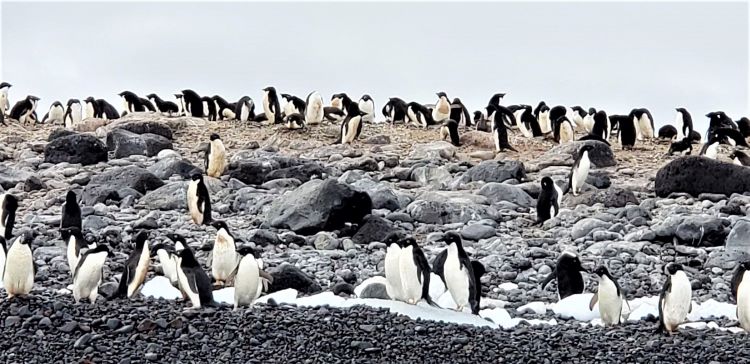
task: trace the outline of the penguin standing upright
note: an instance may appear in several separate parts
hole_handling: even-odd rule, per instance
[[[496,152],[500,152],[505,150],[518,151],[509,144],[508,140],[507,129],[503,121],[504,116],[509,118],[515,125],[515,118],[509,109],[503,106],[491,105],[487,107],[488,118],[492,123],[492,132]]]
[[[181,93],[178,93],[174,94],[178,108],[177,116],[185,116],[186,114],[186,109],[184,99],[182,94]]]
[[[534,111],[534,114],[540,127],[541,132],[546,135],[552,132],[552,125],[550,117],[550,109],[544,101],[540,101],[540,102]]]
[[[100,118],[106,120],[114,120],[119,118],[120,116],[118,112],[115,107],[103,99],[97,99],[96,102],[97,107],[96,109],[98,113],[95,117]]]
[[[750,156],[746,153],[742,151],[736,150],[729,155],[729,157],[733,162],[735,165],[750,166]]]
[[[516,121],[516,125],[523,136],[527,138],[533,138],[534,136],[532,132],[527,128],[524,122],[525,115],[529,113],[526,108],[521,107],[514,112],[514,116]]]
[[[681,139],[687,137],[689,138],[693,130],[693,126],[691,114],[684,108],[676,108],[677,113],[676,115],[675,124],[678,130],[682,134],[678,134],[678,139]]]
[[[192,221],[196,224],[202,225],[200,224],[208,225],[211,221],[211,202],[208,190],[203,180],[203,177],[200,173],[192,174],[187,190],[187,200],[188,208]]]
[[[408,304],[417,304],[422,298],[431,305],[437,306],[432,300],[429,294],[430,278],[431,271],[426,257],[414,238],[408,236],[400,245],[403,247],[399,258],[399,267],[405,300]]]
[[[84,297],[89,299],[90,303],[95,303],[98,293],[98,289],[103,277],[103,267],[110,252],[108,248],[105,244],[101,244],[92,249],[87,250],[81,257],[75,269],[73,276],[73,294],[76,304]]]
[[[146,96],[148,100],[150,100],[155,106],[158,111],[164,115],[169,116],[177,115],[179,111],[178,105],[173,102],[164,100],[154,93],[153,93]]]
[[[594,125],[594,115],[596,114],[597,110],[594,108],[589,108],[589,109],[585,116],[584,117],[582,122],[586,133],[591,133],[593,129]]]
[[[6,240],[10,240],[13,236],[12,232],[14,227],[16,211],[18,207],[18,200],[14,195],[7,193],[0,195],[0,235],[4,236]]]
[[[474,112],[474,124],[477,131],[491,132],[491,126],[487,119],[485,115],[482,111],[477,110],[475,111]]]
[[[636,125],[640,139],[637,140],[649,140],[654,138],[654,129],[653,118],[650,113],[648,109],[644,108],[637,108],[632,110],[631,114],[632,113],[635,119]]]
[[[406,114],[412,123],[419,127],[426,128],[430,125],[434,124],[433,117],[428,108],[421,104],[417,102],[411,102],[407,104],[406,110]]]
[[[0,112],[3,116],[8,114],[10,110],[9,99],[8,94],[9,88],[13,86],[5,81],[0,84]]]
[[[339,144],[352,144],[354,140],[358,139],[362,129],[362,117],[364,113],[360,111],[358,106],[355,102],[348,103],[347,111],[347,115],[341,125],[340,139]]]
[[[241,306],[248,306],[253,304],[256,299],[260,296],[264,288],[273,282],[273,278],[263,270],[263,263],[258,253],[250,247],[242,247],[236,253],[241,257],[234,273],[234,308],[236,309]]]
[[[154,246],[152,250],[156,255],[159,260],[163,275],[168,279],[173,286],[179,289],[179,284],[177,274],[177,256],[173,252],[166,248],[165,244],[159,243]]]
[[[61,219],[60,228],[75,227],[81,230],[82,228],[81,210],[78,204],[77,199],[75,192],[71,190],[67,192],[66,196],[66,200],[62,206],[62,215]]]
[[[218,179],[225,171],[227,164],[227,159],[226,150],[224,145],[218,134],[212,132],[205,154],[205,167],[207,175]]]
[[[283,109],[285,117],[294,114],[299,114],[304,115],[306,106],[305,101],[298,97],[288,94],[281,94],[282,98],[286,101]]]
[[[750,332],[750,262],[746,261],[738,265],[738,266],[733,275],[732,282],[732,289],[736,302],[736,313],[741,327],[746,331]]]
[[[572,114],[572,122],[576,125],[575,131],[581,133],[588,133],[590,129],[586,129],[585,120],[587,113],[581,106],[574,106],[571,108]]]
[[[64,124],[64,118],[65,110],[61,102],[55,101],[50,107],[49,111],[45,115],[42,120],[42,123],[49,123],[53,124],[58,123]]]
[[[322,97],[317,91],[313,91],[307,96],[305,110],[305,120],[308,125],[318,125],[322,122],[324,115],[324,106]]]
[[[358,102],[358,106],[360,110],[364,113],[362,120],[366,123],[373,123],[375,115],[375,108],[374,101],[370,95],[366,94],[362,96]]]
[[[64,122],[65,128],[70,129],[81,123],[82,119],[82,107],[78,99],[68,99],[66,111],[64,118]]]
[[[616,123],[619,129],[618,138],[623,150],[632,150],[635,144],[639,133],[638,131],[637,119],[632,111],[628,116],[624,117],[619,117],[618,115],[614,115],[610,118],[618,121]],[[613,122],[613,126],[615,125]]]
[[[588,175],[590,167],[589,151],[593,150],[593,145],[587,144],[582,146],[578,152],[578,156],[576,159],[569,175],[568,189],[572,191],[573,195],[577,196],[581,189]]]
[[[401,301],[406,301],[406,298],[403,292],[403,284],[401,279],[400,266],[400,256],[403,248],[401,244],[403,240],[399,233],[392,232],[383,240],[387,247],[386,254],[384,260],[384,271],[386,279],[386,290],[390,298]]]
[[[186,116],[189,116],[201,118],[205,116],[205,112],[202,99],[197,93],[189,89],[185,89],[187,90],[182,90],[182,99],[184,103]]]
[[[235,111],[234,112],[236,120],[241,121],[252,121],[255,117],[254,102],[249,96],[244,96],[240,98],[236,105]]]
[[[130,298],[137,294],[145,280],[150,263],[151,256],[147,240],[148,238],[148,233],[144,231],[140,231],[135,237],[135,246],[124,265],[117,292],[117,296]]]
[[[557,281],[558,295],[560,300],[572,295],[582,293],[584,289],[584,285],[583,278],[580,272],[585,271],[577,254],[569,251],[564,251],[558,259],[556,266],[541,284],[543,288],[555,277]]]
[[[592,311],[598,300],[600,316],[605,326],[610,326],[620,324],[622,315],[622,307],[625,300],[624,294],[617,281],[609,272],[606,267],[600,266],[595,270],[595,274],[599,277],[598,291],[593,295],[589,305],[590,310]]]
[[[180,289],[190,300],[193,308],[199,308],[203,306],[209,306],[215,304],[212,291],[211,282],[206,273],[200,265],[189,246],[185,243],[183,248],[179,253],[179,265],[177,271]]]
[[[747,138],[750,137],[750,121],[747,117],[743,117],[737,122],[738,128],[743,138]]]
[[[218,117],[217,112],[216,105],[213,99],[209,97],[205,96],[200,99],[203,101],[204,107],[204,111],[206,118],[207,116],[208,121],[216,121]]]
[[[690,281],[685,273],[681,264],[675,263],[671,263],[666,266],[667,278],[661,292],[658,303],[659,315],[659,329],[670,334],[674,333],[679,325],[684,322],[688,314],[691,310],[692,288]]]
[[[74,226],[61,228],[61,233],[63,240],[67,242],[67,250],[66,255],[71,274],[73,276],[81,256],[81,251],[86,248],[90,249],[95,247],[95,244],[91,244],[87,242],[79,228]]]
[[[438,100],[435,106],[431,113],[432,119],[435,123],[441,123],[450,117],[451,103],[447,96],[445,92],[438,92],[436,95],[438,96]]]
[[[455,120],[449,119],[442,125],[440,130],[441,140],[445,140],[446,138],[450,137],[451,143],[452,144],[457,147],[461,145],[458,131],[458,127],[459,123]]]
[[[84,99],[83,109],[84,111],[83,116],[85,119],[98,117],[100,114],[99,107],[94,97],[90,96]]]
[[[560,209],[558,192],[554,181],[549,177],[543,177],[541,181],[541,191],[537,200],[537,204],[536,208],[537,212],[537,222],[540,224],[558,215]]]
[[[236,250],[236,241],[229,231],[227,224],[223,221],[214,221],[210,224],[217,230],[217,233],[212,248],[211,270],[214,281],[221,286],[226,286],[229,279],[232,273],[236,267],[239,261],[239,257]]]
[[[451,231],[446,233],[442,239],[448,245],[446,259],[444,265],[443,272],[446,286],[457,306],[457,311],[461,312],[466,306],[471,309],[472,314],[478,314],[479,310],[478,302],[476,302],[476,294],[477,284],[471,261],[464,249],[461,238],[457,233]]]
[[[130,91],[124,91],[118,94],[122,98],[124,110],[128,113],[139,112],[144,112],[148,110],[144,103],[143,103],[141,98],[134,93]]]
[[[263,98],[263,107],[264,113],[266,117],[267,122],[266,123],[271,125],[281,121],[281,112],[278,97],[275,88],[270,86],[263,89],[264,93]]]
[[[29,294],[34,284],[36,269],[31,247],[34,237],[31,232],[27,232],[16,239],[7,252],[3,276],[3,284],[9,299],[19,296],[25,296]]]
[[[10,112],[10,118],[17,120],[24,124],[38,121],[34,117],[35,110],[39,99],[37,96],[28,95],[25,99],[18,101],[13,107]]]
[[[468,109],[463,105],[462,101],[458,98],[454,98],[451,104],[451,109],[449,118],[456,121],[459,125],[463,124],[464,128],[468,128],[472,126],[472,121]]]
[[[397,97],[391,97],[387,103],[383,106],[382,113],[386,120],[386,123],[389,123],[392,127],[397,122],[406,122],[408,117],[408,107],[407,103],[403,100]]]
[[[594,123],[590,134],[595,136],[599,138],[604,141],[609,140],[610,136],[611,128],[609,118],[604,110],[599,110],[594,114],[593,119]]]
[[[554,140],[559,144],[567,143],[575,139],[574,129],[570,121],[567,116],[563,115],[555,120],[554,136]]]

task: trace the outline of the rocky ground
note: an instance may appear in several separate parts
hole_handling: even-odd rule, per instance
[[[655,196],[656,172],[674,157],[664,157],[668,144],[655,142],[639,143],[633,152],[596,143],[591,159],[597,164],[580,196],[565,196],[560,216],[537,226],[535,208],[541,177],[550,175],[563,188],[579,142],[557,147],[547,141],[510,138],[520,153],[492,153],[489,134],[473,131],[462,134],[462,148],[438,140],[438,131],[366,124],[360,141],[351,146],[330,145],[336,140],[337,126],[322,126],[300,131],[183,118],[167,119],[135,114],[127,121],[103,126],[93,122],[76,135],[52,134],[53,126],[20,127],[16,124],[0,129],[0,187],[20,198],[16,232],[30,229],[37,232],[34,255],[38,266],[34,296],[26,303],[0,303],[0,319],[4,324],[2,344],[12,363],[90,358],[94,362],[108,361],[101,349],[118,358],[189,361],[214,357],[221,361],[274,362],[388,362],[395,360],[434,362],[483,361],[484,354],[511,362],[609,361],[644,362],[727,362],[747,354],[742,335],[689,330],[673,338],[653,335],[653,324],[633,323],[609,331],[572,322],[550,327],[521,327],[508,331],[415,321],[372,309],[306,309],[261,305],[245,312],[209,309],[195,313],[183,312],[183,304],[143,298],[125,304],[106,300],[115,287],[136,229],[149,229],[153,240],[163,240],[166,232],[181,232],[196,249],[213,240],[214,228],[192,225],[185,209],[186,176],[203,166],[201,148],[213,131],[221,136],[229,151],[231,167],[220,179],[207,179],[216,219],[225,219],[236,236],[260,248],[269,272],[301,271],[314,278],[296,289],[310,293],[345,283],[354,285],[382,272],[385,247],[379,240],[396,228],[416,236],[431,261],[445,246],[435,241],[447,230],[459,230],[469,255],[483,263],[489,272],[481,279],[484,296],[508,302],[510,310],[532,301],[555,302],[554,284],[543,290],[539,285],[564,249],[577,251],[588,268],[605,263],[630,298],[657,295],[664,280],[663,265],[674,260],[686,264],[697,301],[730,301],[730,274],[750,244],[749,197],[737,193]],[[88,238],[111,245],[117,255],[106,263],[103,296],[95,307],[73,305],[71,297],[57,292],[72,282],[59,233],[60,209],[67,189],[74,189],[80,197]],[[156,322],[148,331],[137,328],[147,317]],[[29,356],[43,342],[47,357]],[[587,276],[587,291],[595,290],[595,278]],[[507,292],[499,286],[510,281],[518,287]],[[21,346],[12,346],[18,337],[26,338]],[[287,288],[282,279],[272,290]],[[70,148],[72,140],[86,147]],[[414,351],[419,346],[433,348],[429,351]],[[342,200],[347,207],[333,210]]]

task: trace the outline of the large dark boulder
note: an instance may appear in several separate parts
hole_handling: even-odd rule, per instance
[[[294,166],[271,171],[265,177],[266,181],[285,178],[292,178],[297,179],[304,183],[310,180],[314,176],[322,177],[327,172],[319,163],[310,162]]]
[[[191,175],[197,173],[202,173],[201,168],[197,167],[185,159],[175,157],[171,158],[166,158],[159,161],[153,165],[148,167],[148,171],[162,179],[167,179],[173,175],[178,175],[186,179],[190,178]]]
[[[269,158],[246,160],[242,161],[230,166],[229,175],[231,178],[235,178],[247,184],[255,185],[259,185],[271,180],[282,179],[296,179],[304,183],[308,181],[314,176],[322,176],[328,172],[323,166],[315,162],[280,157],[278,158]]]
[[[468,170],[465,175],[471,181],[498,182],[502,182],[511,179],[515,179],[520,182],[526,178],[526,171],[523,163],[516,161],[504,161],[490,160],[488,161],[484,161]]]
[[[314,278],[306,274],[298,268],[290,264],[285,264],[278,268],[269,272],[273,278],[273,280],[268,289],[269,293],[275,292],[290,288],[294,289],[303,294],[312,294],[322,291],[321,287],[314,279]]]
[[[729,196],[733,193],[741,194],[750,191],[750,168],[723,162],[699,156],[686,156],[674,160],[663,167],[657,172],[655,182],[655,190],[658,197],[667,197],[670,193],[681,192],[687,193],[696,197],[702,193],[723,194]]]
[[[362,224],[355,235],[351,239],[358,244],[368,244],[375,241],[383,242],[387,236],[391,233],[392,229],[391,223],[385,219],[375,215],[367,215],[364,219]]]
[[[134,166],[125,166],[127,167],[115,168],[93,176],[87,188],[91,186],[107,186],[116,190],[123,188],[130,188],[142,193],[156,189],[164,185],[163,181],[145,169]]]
[[[107,147],[110,151],[114,151],[115,157],[120,158],[136,155],[155,156],[162,150],[167,149],[172,149],[172,144],[171,140],[160,135],[150,133],[138,134],[122,129],[118,128],[111,130],[107,135]]]
[[[137,134],[154,134],[159,135],[170,140],[173,140],[173,134],[171,128],[165,124],[159,122],[151,121],[132,121],[128,122],[122,123],[114,127],[113,130],[117,129],[121,129]]]
[[[278,167],[278,163],[272,161],[246,160],[238,163],[231,168],[229,172],[230,177],[241,181],[246,184],[253,185],[260,185],[266,181],[266,175]]]
[[[55,164],[65,162],[73,164],[91,165],[101,162],[106,162],[108,158],[106,146],[98,139],[92,135],[82,134],[74,134],[56,138],[46,145],[44,152],[45,158],[45,162]]]
[[[312,180],[304,184],[295,190],[285,194],[273,204],[267,216],[267,221],[272,227],[288,229],[301,234],[310,235],[322,231],[331,231],[344,227],[346,223],[361,223],[366,215],[371,213],[372,207],[372,201],[367,193],[354,190],[347,185],[340,183],[334,179]]]
[[[66,136],[77,134],[76,132],[65,128],[57,128],[50,133],[47,140],[50,142],[55,139]]]

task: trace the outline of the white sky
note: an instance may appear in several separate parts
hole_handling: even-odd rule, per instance
[[[723,110],[735,120],[748,115],[748,3],[671,2],[661,3],[532,2],[466,3],[248,3],[173,2],[169,3],[65,3],[15,2],[0,1],[2,35],[0,79],[14,84],[9,93],[12,103],[30,93],[42,98],[38,112],[43,115],[53,101],[96,96],[121,107],[117,93],[127,89],[144,96],[152,91],[171,101],[173,93],[188,87],[203,95],[221,95],[231,102],[246,94],[259,103],[262,88],[273,84],[280,93],[291,93],[303,98],[316,89],[328,100],[333,92],[346,92],[354,99],[367,92],[375,99],[377,111],[389,96],[398,96],[408,101],[435,102],[435,91],[446,91],[449,97],[460,97],[471,111],[483,107],[493,92],[507,92],[505,103],[539,103],[591,106],[613,113],[626,113],[633,107],[649,107],[658,125],[674,122],[675,107],[688,107],[700,132],[705,132],[707,111]]]

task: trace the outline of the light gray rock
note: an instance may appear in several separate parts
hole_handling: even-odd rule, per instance
[[[450,203],[434,201],[416,200],[407,206],[407,211],[414,220],[422,223],[435,224],[465,223],[472,220],[476,220],[484,218],[497,219],[499,214],[494,208],[484,205],[472,204]]]
[[[750,253],[750,220],[746,219],[739,219],[734,225],[726,240],[726,248],[729,249],[741,250]]]
[[[465,227],[459,232],[464,239],[476,241],[492,237],[496,235],[495,229],[493,227],[481,224],[473,224]]]
[[[188,182],[182,181],[177,182],[171,182],[155,190],[149,192],[140,199],[139,204],[150,210],[178,210],[187,208],[187,202],[186,197]]]
[[[313,244],[317,250],[334,250],[340,248],[340,241],[334,237],[331,233],[324,232],[320,232],[315,235],[314,239]]]
[[[498,182],[502,182],[510,179],[514,179],[520,182],[526,180],[526,172],[523,163],[516,161],[502,161],[493,160],[489,161],[484,161],[468,170],[465,174],[466,180],[471,181]]]
[[[500,201],[504,201],[511,202],[519,206],[526,207],[535,207],[536,201],[520,187],[514,185],[492,182],[483,186],[476,194],[484,196],[492,203],[496,203]]]
[[[433,141],[435,142],[414,145],[408,159],[417,159],[415,160],[427,159],[431,160],[438,159],[443,159],[450,160],[454,158],[457,150],[457,148],[450,143],[445,141]]]
[[[571,230],[571,238],[575,240],[586,236],[593,230],[598,228],[602,229],[606,229],[612,224],[593,218],[585,218],[580,220],[574,224]]]
[[[452,174],[443,167],[431,166],[427,166],[417,167],[412,170],[410,179],[425,186],[431,186],[438,189],[443,189],[448,185],[452,178]]]

